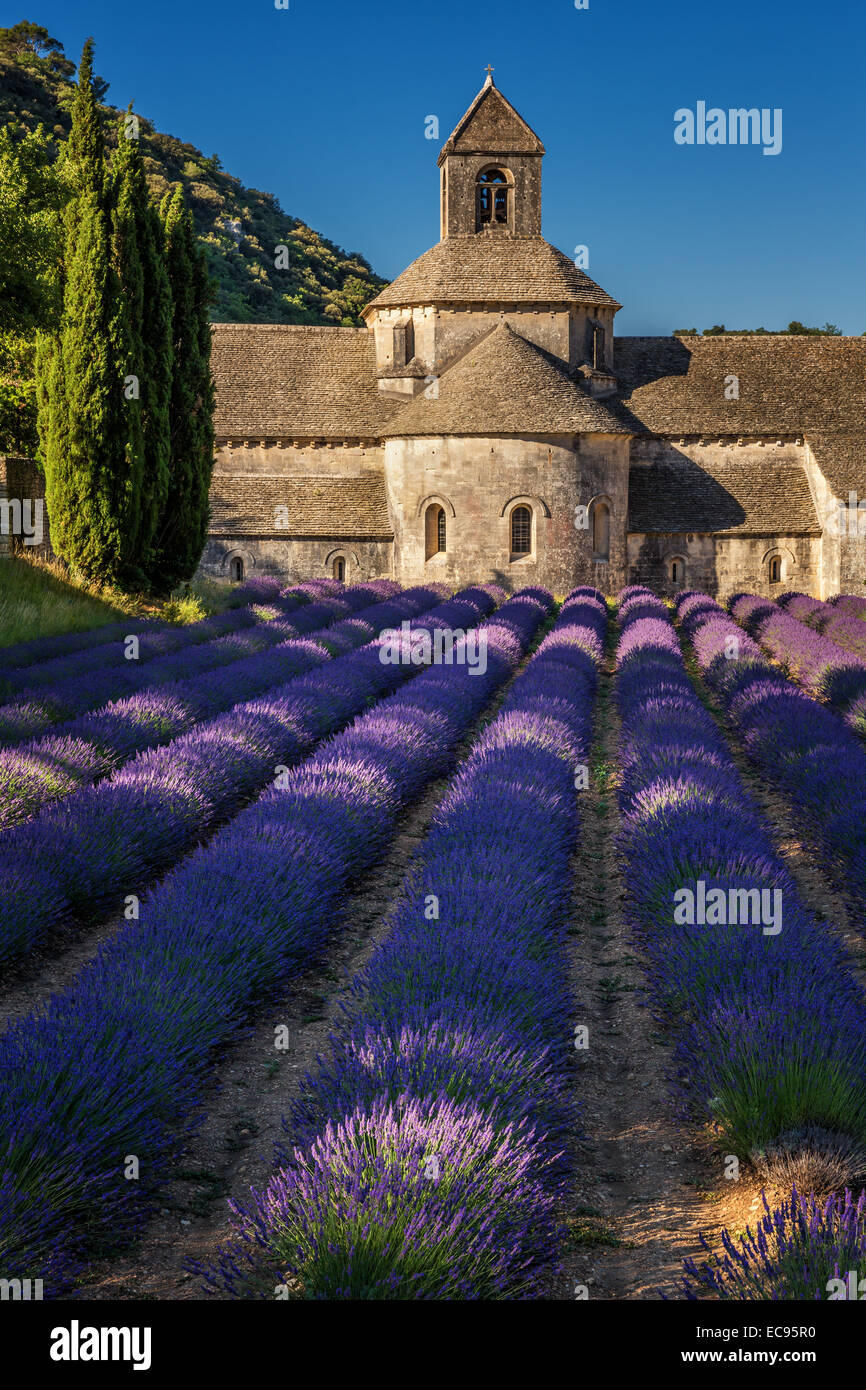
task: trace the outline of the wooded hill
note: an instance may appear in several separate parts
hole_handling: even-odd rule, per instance
[[[216,296],[210,313],[213,321],[250,321],[360,326],[360,311],[386,282],[375,275],[366,259],[357,252],[346,252],[296,218],[286,214],[273,194],[243,187],[239,180],[223,170],[217,155],[206,156],[194,146],[158,130],[139,112],[142,151],[151,194],[159,201],[173,185],[182,184],[214,283]],[[31,130],[40,123],[59,140],[67,138],[70,127],[75,64],[67,59],[59,43],[53,52],[40,54],[8,38],[22,26],[0,31],[0,123],[17,120]],[[102,101],[106,147],[116,146],[120,110]],[[280,245],[288,247],[288,257],[276,253]],[[276,269],[275,259],[288,262],[287,268]],[[108,83],[99,83],[103,100]]]

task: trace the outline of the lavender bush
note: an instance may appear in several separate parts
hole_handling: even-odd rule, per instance
[[[846,895],[854,921],[866,926],[863,884],[866,879],[866,749],[842,719],[793,685],[738,629],[736,623],[711,600],[705,601],[702,611],[691,616],[681,605],[684,629],[692,642],[699,663],[743,741],[747,752],[770,782],[785,795],[808,840],[821,846],[828,875]],[[728,659],[721,648],[727,638],[740,639],[738,659]]]
[[[803,1198],[794,1187],[790,1198],[772,1211],[764,1195],[764,1212],[754,1233],[749,1227],[744,1235],[734,1238],[726,1228],[721,1234],[721,1251],[715,1254],[704,1236],[700,1240],[709,1258],[700,1264],[692,1259],[684,1261],[683,1291],[686,1299],[694,1300],[705,1297],[727,1300],[823,1300],[850,1296],[851,1274],[857,1286],[866,1273],[866,1191],[855,1198],[850,1191],[819,1201],[813,1197]],[[846,1287],[844,1295],[838,1284]]]

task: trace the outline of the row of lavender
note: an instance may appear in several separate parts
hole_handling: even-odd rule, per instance
[[[678,600],[678,612],[701,669],[743,741],[746,751],[769,781],[784,794],[809,843],[820,845],[828,873],[846,896],[853,920],[866,929],[866,901],[863,889],[866,877],[866,753],[860,740],[835,713],[797,688],[763,655],[759,646],[712,599],[702,595],[682,595]]]
[[[567,1120],[573,1019],[563,950],[571,900],[569,865],[579,827],[576,769],[587,763],[597,676],[606,625],[605,603],[595,590],[576,590],[455,777],[409,872],[385,941],[353,983],[351,999],[323,1057],[305,1078],[287,1132],[296,1143],[263,1193],[253,1193],[249,1210],[235,1210],[233,1240],[206,1285],[234,1297],[270,1297],[287,1284],[308,1299],[467,1299],[533,1297],[558,1254],[557,1206],[564,1180],[563,1133]]]
[[[159,662],[148,668],[148,683],[134,695],[107,704],[55,728],[51,734],[0,750],[0,831],[30,816],[41,806],[68,795],[74,788],[95,782],[146,749],[169,743],[199,723],[265,691],[335,655],[374,638],[376,613],[386,626],[390,609],[377,607],[391,595],[391,581],[344,590],[343,597],[310,604],[300,616],[306,621],[290,625],[278,620],[198,648],[184,664],[199,671],[180,680],[160,680]],[[408,597],[433,602],[440,596],[435,589],[412,590]],[[194,659],[207,653],[210,658],[205,664]],[[307,641],[299,639],[298,630],[306,631]]]
[[[866,735],[866,655],[852,645],[853,638],[841,643],[839,627],[852,625],[866,634],[866,626],[860,618],[840,613],[837,606],[819,605],[829,609],[834,626],[833,635],[799,619],[814,610],[818,602],[803,595],[790,595],[786,608],[755,595],[741,594],[730,601],[730,611],[739,624],[797,681],[811,694],[824,701],[845,717],[858,734]]]
[[[859,613],[844,604],[841,598],[835,602],[821,601],[803,593],[795,592],[780,596],[779,605],[790,615],[817,631],[840,647],[862,658],[866,658],[866,625]]]
[[[791,1128],[777,1135],[777,1155],[808,1151],[834,1170],[834,1182],[859,1173],[865,1133],[866,1035],[861,992],[852,989],[851,966],[830,934],[820,936],[811,923],[804,949],[796,936],[799,966],[782,979],[784,995],[773,994],[769,972],[752,973],[751,1019],[762,1016],[767,1051],[774,1051],[773,1090],[767,1091],[766,1069],[753,1068],[751,1082],[757,1105],[772,1105],[778,1093],[787,1093],[788,1107],[780,1121]],[[706,595],[686,594],[677,599],[678,615],[703,673],[746,740],[748,750],[777,785],[781,783],[798,806],[806,786],[831,785],[819,766],[834,751],[822,741],[843,735],[850,755],[860,758],[860,748],[836,718],[792,686],[717,604]],[[688,1298],[717,1297],[739,1300],[817,1300],[828,1297],[829,1280],[845,1270],[861,1268],[866,1257],[866,1195],[832,1195],[820,1201],[794,1192],[775,1210],[766,1205],[755,1230],[737,1238],[723,1231],[719,1252],[701,1237],[710,1261],[685,1261],[684,1291]],[[728,1023],[746,1016],[739,997],[733,993],[726,1001]],[[789,892],[784,898],[784,932],[790,927],[791,905],[800,908]],[[836,758],[831,780],[840,781],[845,760]],[[831,1023],[844,1028],[846,1048]],[[734,806],[743,799],[741,785],[736,785]]]
[[[332,659],[318,642],[296,642],[267,674],[272,684],[281,671],[290,676],[261,696],[237,705],[160,748],[149,749],[96,785],[82,787],[0,835],[0,875],[5,885],[0,907],[0,960],[29,951],[49,929],[76,917],[90,917],[136,891],[275,777],[275,768],[291,765],[307,755],[318,740],[335,731],[368,702],[390,692],[401,679],[400,668],[381,663],[379,645],[369,642],[369,634],[414,618],[430,604],[436,593],[422,588],[368,609],[366,623],[350,622],[329,630],[328,640],[346,654]],[[493,608],[497,598],[486,590],[469,590],[447,608],[470,625]]]
[[[50,1294],[62,1289],[104,1242],[115,1243],[135,1230],[150,1209],[211,1079],[214,1048],[236,1034],[251,1005],[312,963],[336,927],[348,882],[379,855],[392,835],[399,810],[446,766],[459,740],[518,661],[551,605],[547,595],[525,594],[507,602],[486,626],[486,670],[465,665],[419,666],[379,662],[377,645],[350,659],[342,682],[331,667],[330,698],[345,706],[347,688],[355,709],[388,685],[411,684],[379,704],[268,791],[162,881],[142,903],[140,922],[130,923],[107,943],[68,991],[7,1031],[0,1041],[0,1263],[7,1275],[38,1273]],[[425,616],[425,626],[466,627],[491,609],[497,594],[471,589]],[[280,715],[289,741],[296,737],[299,707],[290,703]],[[139,1162],[136,1181],[124,1177],[130,1154]]]
[[[838,1141],[840,1151],[866,1142],[866,1006],[845,952],[809,913],[787,868],[776,853],[763,818],[740,779],[724,739],[689,678],[667,608],[646,590],[630,589],[621,595],[616,695],[624,730],[621,789],[622,841],[631,920],[649,956],[651,993],[674,1033],[678,1093],[688,1113],[715,1123],[729,1154],[759,1161],[769,1146],[796,1147],[811,1126]],[[692,615],[700,610],[696,599],[680,606]]]
[[[201,625],[168,631],[158,639],[171,638],[172,650],[143,661],[140,656],[127,660],[125,643],[108,644],[90,654],[94,669],[46,681],[42,686],[22,690],[0,707],[0,743],[10,744],[33,737],[87,711],[157,684],[173,682],[223,667],[247,655],[286,640],[303,636],[328,622],[350,615],[362,603],[392,597],[396,587],[387,580],[357,587],[347,600],[345,592],[325,594],[299,608],[292,594],[205,620],[209,624],[234,624],[234,630],[220,632],[211,627],[207,634],[195,630]]]

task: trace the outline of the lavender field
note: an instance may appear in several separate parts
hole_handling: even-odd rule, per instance
[[[739,594],[728,606],[690,591],[669,604],[637,585],[609,598],[588,587],[557,597],[541,589],[465,588],[255,580],[237,588],[234,607],[186,627],[130,621],[0,651],[0,1276],[59,1300],[542,1300],[821,1300],[855,1297],[866,1266],[866,602]]]

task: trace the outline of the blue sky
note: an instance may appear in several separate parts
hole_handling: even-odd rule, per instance
[[[221,157],[224,167],[250,186],[274,192],[285,209],[350,250],[361,250],[379,273],[391,278],[438,239],[438,143],[424,139],[425,117],[437,115],[443,142],[483,84],[486,63],[494,64],[496,83],[545,142],[543,235],[566,251],[589,246],[589,273],[625,306],[616,319],[618,333],[653,334],[723,321],[729,328],[834,322],[848,334],[866,332],[866,9],[860,0],[730,0],[723,6],[692,0],[591,0],[583,11],[570,0],[368,0],[293,0],[281,11],[269,0],[153,0],[126,6],[104,0],[43,0],[12,13],[4,2],[5,25],[25,16],[45,25],[75,59],[87,33],[97,40],[96,70],[111,83],[109,99],[121,107],[131,99],[158,127]],[[702,101],[709,107],[782,108],[782,153],[766,157],[759,146],[680,146],[674,143],[674,112]]]

